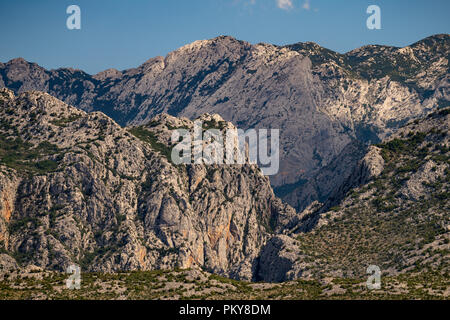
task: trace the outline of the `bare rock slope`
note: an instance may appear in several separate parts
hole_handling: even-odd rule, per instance
[[[267,240],[295,215],[295,211],[275,197],[268,180],[256,165],[174,165],[169,156],[170,142],[166,139],[173,127],[193,128],[192,121],[165,115],[158,116],[147,125],[123,128],[101,112],[87,113],[68,105],[45,93],[34,91],[15,96],[11,90],[0,89],[0,264],[5,269],[14,268],[16,263],[21,266],[34,265],[44,269],[64,270],[70,264],[80,264],[85,271],[145,270],[183,268],[200,268],[230,277],[251,280],[254,276],[260,251]],[[200,118],[207,123],[221,128],[231,126],[218,116],[205,115]]]

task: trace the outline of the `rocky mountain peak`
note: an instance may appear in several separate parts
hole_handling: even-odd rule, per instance
[[[122,77],[123,74],[119,71],[117,69],[111,68],[110,68],[94,75],[93,78],[99,81],[104,81],[107,79],[117,79],[121,77]]]

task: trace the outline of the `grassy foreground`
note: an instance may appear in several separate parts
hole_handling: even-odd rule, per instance
[[[235,300],[239,299],[248,300],[260,299],[266,300],[338,299],[449,299],[450,283],[448,274],[443,274],[433,271],[428,271],[416,274],[412,273],[399,275],[394,277],[382,277],[382,286],[380,290],[368,290],[366,286],[366,279],[348,279],[326,278],[319,280],[300,280],[281,283],[253,283],[231,280],[197,270],[155,271],[143,271],[111,274],[97,273],[82,273],[81,289],[67,289],[66,284],[69,274],[33,270],[28,272],[12,273],[0,275],[0,299],[90,299],[94,300],[125,299],[201,299],[215,300],[228,299]]]

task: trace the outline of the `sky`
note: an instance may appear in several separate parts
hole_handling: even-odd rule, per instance
[[[0,0],[0,62],[6,62],[14,58],[21,57],[47,68],[72,67],[93,74],[112,67],[121,70],[136,67],[152,57],[165,55],[171,51],[196,40],[210,39],[222,35],[228,35],[254,44],[262,42],[282,45],[300,42],[313,41],[327,48],[343,53],[367,44],[380,44],[398,46],[406,46],[430,35],[450,32],[450,0],[369,0],[155,0]],[[65,24],[70,15],[65,12],[70,5],[78,5],[81,11],[81,30],[69,30]],[[370,15],[366,11],[369,5],[378,5],[381,11],[381,29],[369,30],[365,23]]]

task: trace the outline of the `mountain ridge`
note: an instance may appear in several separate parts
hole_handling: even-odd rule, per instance
[[[92,76],[79,70],[63,69],[48,71],[36,65],[28,65],[22,60],[0,66],[0,84],[18,92],[35,89],[47,92],[68,103],[86,111],[101,111],[110,116],[121,125],[145,123],[160,112],[193,119],[203,113],[220,114],[225,120],[233,122],[240,128],[282,128],[280,139],[281,171],[270,179],[275,188],[293,189],[283,197],[298,210],[304,209],[311,201],[318,200],[320,192],[314,185],[315,176],[337,158],[355,139],[364,144],[376,143],[391,134],[404,123],[423,116],[437,108],[447,106],[449,99],[448,61],[450,37],[446,35],[434,35],[403,48],[372,46],[356,49],[342,55],[314,44],[279,46],[267,44],[252,44],[226,36],[194,42],[170,53],[165,57],[151,58],[138,67],[121,71],[107,70]]]

